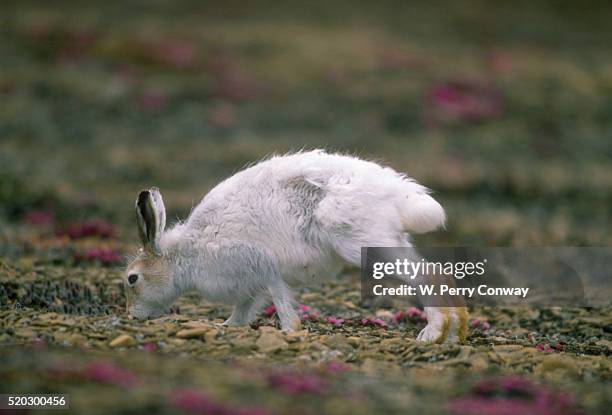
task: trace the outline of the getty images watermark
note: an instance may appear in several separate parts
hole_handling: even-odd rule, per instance
[[[427,261],[423,258],[418,261],[396,258],[393,262],[382,261],[372,263],[372,278],[379,280],[387,276],[396,277],[400,279],[408,279],[412,281],[421,276],[426,282],[413,285],[402,284],[398,287],[386,287],[382,284],[374,284],[372,293],[377,296],[392,295],[408,296],[459,295],[466,297],[473,297],[476,292],[481,295],[507,296],[511,295],[526,298],[530,287],[490,287],[485,284],[481,284],[476,287],[458,287],[436,281],[436,277],[441,276],[459,279],[472,276],[484,276],[487,259],[476,262]]]
[[[580,306],[609,305],[612,292],[612,286],[609,271],[612,261],[612,248],[474,248],[470,247],[436,248],[390,248],[371,247],[362,249],[362,300],[368,301],[378,297],[387,297],[395,299],[418,300],[425,306],[455,306],[477,301],[489,305],[508,305],[535,304],[545,306]]]

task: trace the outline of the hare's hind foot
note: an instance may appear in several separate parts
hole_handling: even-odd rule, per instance
[[[455,343],[459,342],[461,343],[465,341],[467,337],[468,329],[468,324],[469,314],[466,307],[453,307],[447,309],[449,312],[449,327],[448,336],[446,340],[447,343]]]
[[[427,343],[452,343],[463,342],[467,335],[468,313],[466,307],[425,307],[425,312],[428,320],[428,324],[418,335],[417,340]]]

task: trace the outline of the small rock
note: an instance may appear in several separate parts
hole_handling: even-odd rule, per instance
[[[470,359],[471,369],[477,372],[480,372],[488,368],[489,364],[489,360],[482,354],[480,354]]]
[[[208,322],[196,321],[187,321],[189,322],[181,323],[181,327],[187,329],[208,328],[212,327],[211,326]]]
[[[176,337],[183,339],[193,338],[200,337],[206,334],[210,329],[207,327],[201,327],[199,328],[185,329],[181,330],[176,333]]]
[[[174,346],[180,347],[184,345],[187,341],[186,339],[174,338],[170,338],[172,339],[168,339],[168,343]]]
[[[172,320],[174,320],[178,322],[186,322],[190,321],[190,319],[189,317],[177,314],[171,314],[173,315],[169,316]]]
[[[219,332],[218,330],[214,329],[210,330],[208,330],[204,335],[205,342],[210,343],[214,342]]]
[[[306,329],[298,331],[290,332],[286,333],[286,337],[289,342],[293,342],[305,339],[308,335],[309,331]]]
[[[58,314],[54,312],[47,312],[49,313],[44,313],[39,315],[38,318],[39,320],[44,321],[54,320],[58,318]]]
[[[237,348],[246,349],[250,349],[255,345],[255,341],[252,337],[244,336],[240,336],[232,340],[232,345]]]
[[[491,336],[489,339],[492,343],[497,344],[505,344],[509,341],[506,338],[498,336]]]
[[[262,334],[265,333],[275,333],[279,334],[282,332],[271,326],[261,326],[260,328],[259,326],[259,330]]]
[[[65,326],[69,326],[69,327],[77,325],[77,323],[76,319],[72,318],[67,318],[62,321],[61,324]]]
[[[264,331],[259,338],[256,343],[256,345],[261,352],[268,353],[272,353],[282,349],[286,349],[288,347],[288,343],[279,335],[275,333],[268,331]]]
[[[301,299],[302,301],[307,302],[319,299],[320,298],[320,294],[313,292],[309,292],[311,293],[305,293],[301,295]]]
[[[352,336],[346,338],[347,342],[352,346],[356,347],[359,346],[359,345],[362,340],[360,337]]]
[[[26,328],[22,329],[17,329],[15,332],[15,336],[22,338],[32,338],[36,336],[36,332],[30,329]]]
[[[66,338],[65,343],[71,346],[77,346],[82,345],[87,341],[86,337],[80,334],[75,333]]]
[[[323,341],[324,344],[332,348],[339,349],[348,346],[350,347],[346,341],[345,337],[339,334],[334,334],[336,335],[327,336]]]
[[[134,338],[126,334],[122,334],[114,339],[109,343],[109,346],[114,348],[117,347],[127,347],[136,344],[136,342]]]
[[[394,313],[387,309],[380,309],[376,311],[375,315],[379,318],[388,318],[390,319],[394,317]]]
[[[469,345],[462,345],[461,347],[460,345],[460,350],[456,358],[460,360],[468,359],[471,354],[473,350],[473,347]]]

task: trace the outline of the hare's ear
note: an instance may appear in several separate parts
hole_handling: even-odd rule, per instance
[[[163,200],[158,188],[153,187],[148,190],[143,190],[139,195],[135,203],[138,229],[140,238],[144,249],[156,255],[161,255],[159,244],[160,238],[165,228],[166,216]]]

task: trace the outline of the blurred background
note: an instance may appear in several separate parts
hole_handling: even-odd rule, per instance
[[[200,302],[198,295],[184,295],[168,317],[139,323],[126,317],[123,278],[124,255],[135,252],[134,200],[141,189],[156,185],[162,189],[170,221],[184,217],[214,185],[247,165],[271,154],[319,147],[384,162],[433,189],[450,217],[446,230],[417,237],[419,246],[611,246],[612,238],[612,8],[607,1],[283,1],[53,1],[0,1],[0,344],[2,393],[69,393],[74,413],[102,414],[169,413],[260,415],[271,414],[479,414],[519,413],[560,414],[605,413],[612,404],[612,314],[609,308],[471,307],[470,334],[465,344],[424,345],[414,341],[427,320],[418,308],[360,308],[360,285],[354,269],[339,279],[297,291],[304,332],[285,335],[276,330],[275,310],[268,307],[251,328],[222,328],[218,325],[230,314],[229,306]]]
[[[268,155],[301,149],[324,148],[382,161],[432,187],[451,218],[447,231],[420,238],[426,243],[464,245],[609,245],[612,192],[612,10],[606,2],[461,1],[427,2],[385,1],[366,4],[338,1],[288,2],[114,1],[3,1],[0,8],[0,207],[5,228],[14,223],[51,220],[59,223],[101,216],[117,223],[124,238],[135,242],[132,205],[138,190],[155,184],[162,189],[171,218],[184,217],[210,188],[245,165]]]

